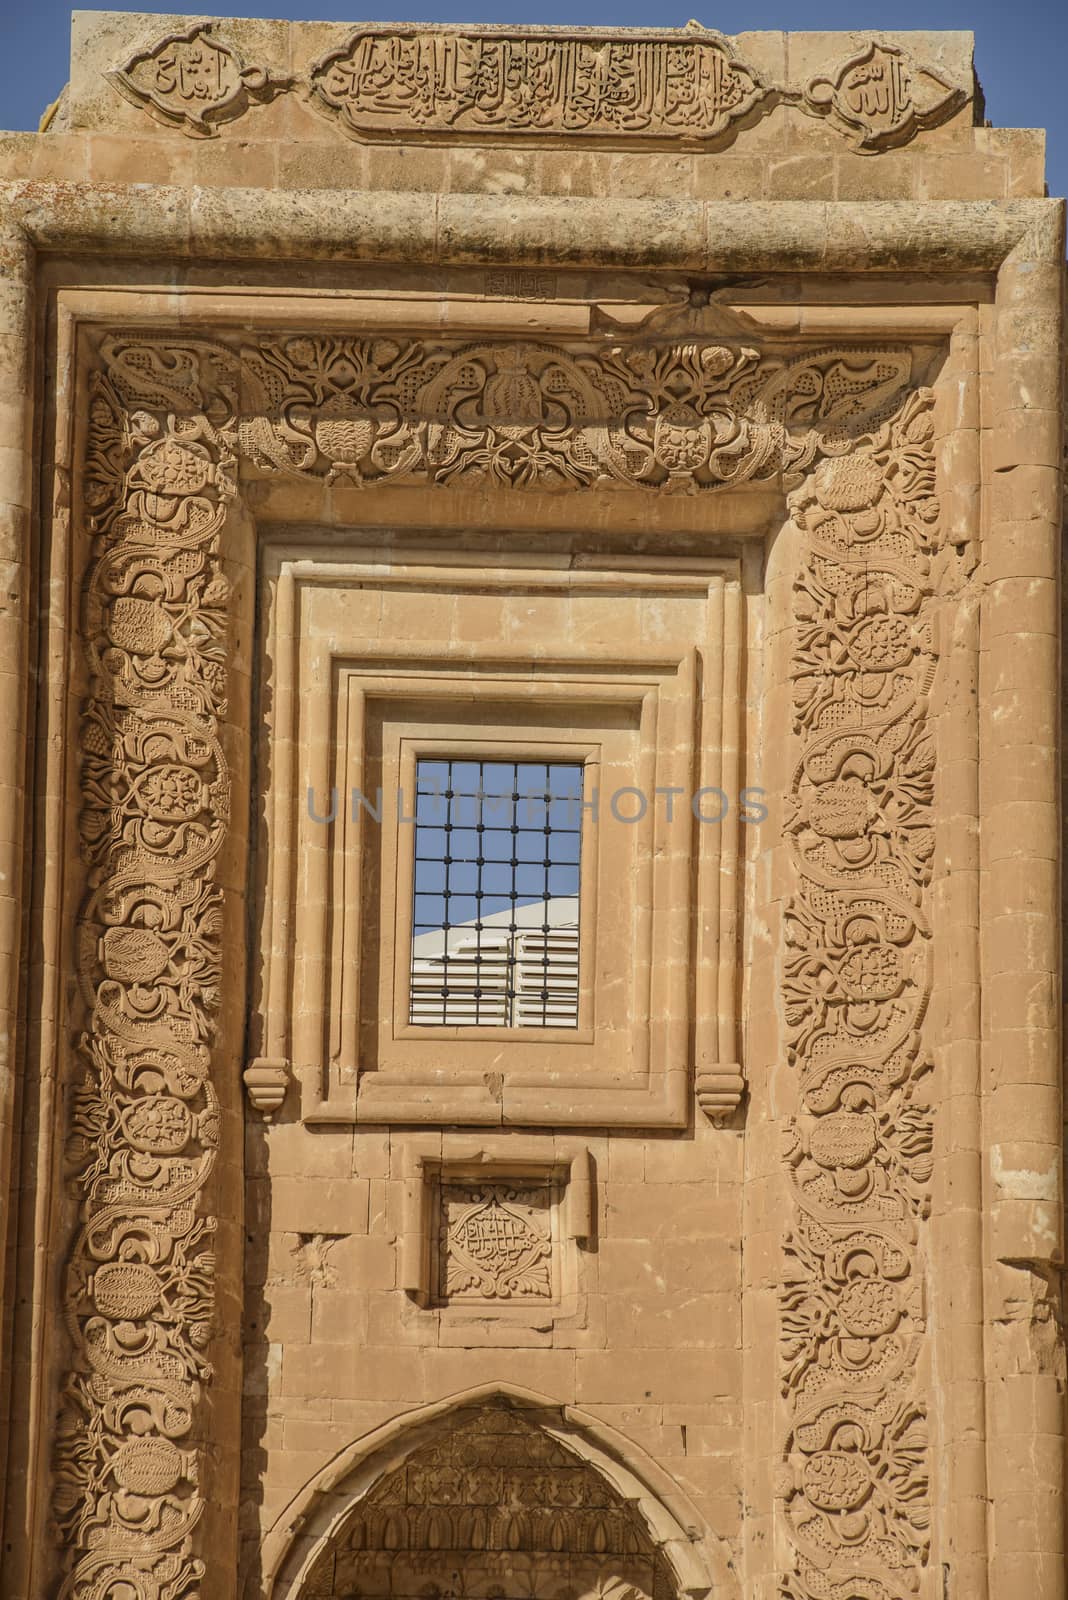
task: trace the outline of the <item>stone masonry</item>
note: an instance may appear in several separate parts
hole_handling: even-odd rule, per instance
[[[1059,619],[1064,441],[1064,206],[1045,194],[1042,133],[986,126],[969,35],[440,27],[75,12],[70,84],[34,134],[0,134],[0,654],[7,728],[0,755],[0,1270],[4,1600],[1065,1600]],[[484,782],[505,771],[509,821],[494,823]],[[553,781],[577,784],[565,826]]]

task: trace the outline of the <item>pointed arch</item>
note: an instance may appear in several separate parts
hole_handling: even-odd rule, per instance
[[[738,1600],[740,1592],[727,1546],[706,1528],[692,1503],[672,1478],[632,1441],[607,1424],[581,1410],[520,1387],[495,1383],[467,1389],[404,1413],[339,1452],[292,1500],[264,1540],[261,1571],[263,1600],[312,1600],[311,1575],[322,1570],[325,1553],[336,1547],[359,1518],[366,1525],[377,1498],[390,1497],[388,1479],[461,1427],[471,1428],[480,1414],[511,1415],[525,1430],[535,1430],[603,1482],[608,1502],[623,1508],[633,1520],[637,1541],[654,1556],[658,1575],[657,1600]],[[470,1526],[486,1527],[495,1521],[491,1509],[471,1508]],[[618,1581],[611,1585],[613,1600],[641,1592]],[[375,1527],[383,1530],[396,1511],[382,1503]],[[398,1528],[390,1538],[404,1538]]]

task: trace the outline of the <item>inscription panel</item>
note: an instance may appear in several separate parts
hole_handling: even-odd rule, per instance
[[[442,1182],[439,1189],[437,1229],[436,1297],[440,1303],[471,1302],[551,1301],[558,1297],[554,1277],[554,1195],[548,1182],[502,1180],[491,1183]]]
[[[366,136],[419,133],[448,135],[502,132],[594,137],[715,138],[762,101],[767,93],[754,71],[735,58],[729,44],[718,35],[615,35],[367,27],[358,29],[345,46],[326,55],[311,71],[313,99],[349,133]]]

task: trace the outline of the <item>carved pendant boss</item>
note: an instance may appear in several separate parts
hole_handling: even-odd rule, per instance
[[[83,848],[89,876],[78,929],[83,1022],[68,1164],[82,1202],[82,1226],[69,1255],[66,1300],[72,1350],[58,1444],[56,1516],[72,1557],[65,1595],[187,1600],[200,1582],[199,1420],[215,1336],[213,1222],[203,1203],[220,1136],[211,1055],[222,973],[219,857],[228,825],[231,786],[219,734],[226,711],[229,589],[221,568],[227,508],[245,471],[360,483],[705,493],[751,480],[785,482],[803,551],[795,582],[793,680],[798,757],[786,826],[798,879],[787,922],[782,994],[801,1103],[785,1157],[791,1200],[782,1302],[782,1386],[788,1418],[782,1490],[795,1556],[783,1595],[813,1600],[860,1582],[871,1600],[913,1592],[927,1558],[926,1418],[915,1358],[923,1332],[923,1227],[929,1203],[931,1124],[922,1025],[930,981],[925,895],[932,853],[933,760],[925,704],[935,660],[930,614],[940,530],[928,392],[910,388],[910,352],[866,347],[779,351],[695,340],[594,347],[289,336],[254,343],[106,336],[92,380],[82,497],[96,549],[86,581],[85,636],[92,689],[82,724]],[[535,1197],[502,1192],[453,1196],[441,1242],[452,1287],[482,1296],[546,1294],[546,1238]]]

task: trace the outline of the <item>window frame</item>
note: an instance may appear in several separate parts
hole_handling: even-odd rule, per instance
[[[556,558],[448,560],[418,548],[392,548],[389,561],[307,544],[265,551],[263,647],[270,659],[271,718],[263,733],[265,839],[262,853],[263,979],[254,1027],[273,1057],[289,1062],[301,1085],[301,1116],[306,1123],[400,1123],[444,1126],[681,1127],[691,1115],[694,1074],[719,1058],[721,1040],[734,1034],[732,986],[740,979],[734,953],[739,831],[736,813],[721,827],[693,827],[692,848],[674,853],[648,906],[651,943],[667,960],[647,961],[632,1013],[632,1035],[601,1074],[549,1059],[562,1047],[553,1040],[544,1065],[502,1068],[488,1057],[472,1065],[471,1049],[489,1039],[459,1040],[469,1059],[463,1067],[426,1057],[394,1071],[366,1070],[358,1052],[345,1047],[360,1006],[354,988],[364,919],[358,840],[367,818],[347,812],[350,783],[374,793],[364,774],[367,707],[383,699],[442,689],[442,678],[493,685],[498,699],[540,701],[554,682],[581,696],[649,698],[654,731],[641,750],[648,769],[633,780],[645,790],[676,782],[688,789],[726,781],[736,771],[743,703],[735,690],[723,697],[724,670],[733,684],[740,660],[742,593],[737,562],[725,557],[587,556],[570,567]],[[334,825],[311,830],[304,807],[305,783],[322,799],[337,784],[343,799]],[[566,638],[557,604],[584,596],[577,637]],[[650,628],[619,628],[619,616],[652,601]],[[533,652],[515,639],[515,618],[529,616],[539,642]],[[660,602],[678,595],[690,604],[660,628]],[[377,629],[355,620],[348,596],[366,590],[361,618],[382,617]],[[395,605],[417,603],[420,623]]]

